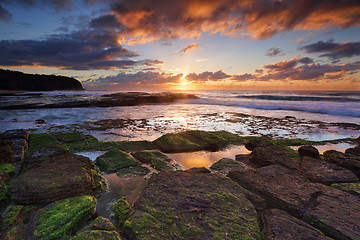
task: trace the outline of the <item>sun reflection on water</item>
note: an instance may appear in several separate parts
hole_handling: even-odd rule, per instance
[[[209,167],[214,163],[222,158],[228,158],[235,159],[235,155],[240,154],[246,154],[251,153],[242,145],[233,145],[221,151],[215,152],[202,151],[185,153],[165,154],[167,155],[174,160],[183,166],[185,169],[189,169],[195,167]]]

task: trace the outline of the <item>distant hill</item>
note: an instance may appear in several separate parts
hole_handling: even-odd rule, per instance
[[[36,91],[41,91],[64,90],[83,90],[82,85],[79,81],[73,78],[62,76],[51,75],[29,74],[24,73],[17,71],[8,70],[0,69],[0,90],[13,90]]]

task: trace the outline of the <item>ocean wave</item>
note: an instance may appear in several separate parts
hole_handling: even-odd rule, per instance
[[[357,107],[350,107],[345,108],[343,107],[329,108],[329,106],[324,105],[317,107],[311,106],[307,107],[307,106],[303,104],[299,105],[270,105],[261,104],[243,103],[231,101],[215,101],[211,99],[203,99],[199,100],[195,100],[191,102],[194,104],[217,105],[222,106],[250,108],[250,109],[271,110],[279,110],[296,111],[312,113],[319,114],[324,114],[340,116],[353,117],[360,118],[360,111],[356,111]]]
[[[302,96],[296,95],[298,96],[290,95],[239,95],[238,98],[254,99],[265,100],[286,101],[321,101],[342,102],[360,102],[360,99],[355,98],[339,97],[329,97],[309,96]]]

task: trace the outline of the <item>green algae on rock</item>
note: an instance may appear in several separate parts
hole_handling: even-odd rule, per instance
[[[160,150],[166,153],[186,152],[193,151],[205,150],[214,151],[218,150],[224,147],[229,144],[239,143],[243,142],[243,138],[235,134],[224,131],[211,132],[191,130],[183,132],[166,134],[157,139],[153,142]]]
[[[356,182],[358,183],[339,183],[331,184],[330,186],[334,188],[339,189],[343,191],[349,192],[349,193],[360,196],[360,182]]]
[[[115,231],[97,230],[90,230],[82,232],[79,233],[75,236],[70,239],[72,240],[121,240],[120,235]]]
[[[177,164],[170,163],[171,159],[166,155],[164,154],[159,151],[140,151],[138,152],[133,152],[132,154],[135,158],[144,163],[149,164],[155,169],[159,171],[168,170],[174,170],[182,168]]]
[[[60,199],[87,194],[92,194],[96,195],[103,190],[105,182],[99,170],[89,158],[69,153],[50,157],[39,164],[31,167],[25,170],[19,175],[14,184],[12,190],[12,199],[19,203],[49,203]]]
[[[125,223],[126,220],[133,214],[133,210],[131,206],[123,196],[122,198],[118,199],[116,203],[111,206],[111,208],[114,213],[114,217],[118,225],[118,226],[122,227]]]
[[[77,230],[79,226],[82,222],[88,220],[95,213],[97,200],[94,196],[85,196],[70,198],[55,202],[39,210],[32,220],[32,239],[62,239],[70,235]]]
[[[142,176],[144,176],[151,172],[150,171],[149,168],[142,166],[134,166],[136,167],[123,168],[116,172],[117,176],[122,177]]]
[[[114,225],[113,225],[109,219],[100,216],[95,219],[87,226],[80,230],[80,231],[95,230],[101,230],[112,231],[116,230]]]
[[[125,222],[124,228],[128,230],[126,233],[131,239],[190,239],[194,238],[199,239],[256,239],[261,235],[256,221],[257,216],[253,205],[243,196],[248,192],[229,179],[217,174],[178,171],[174,172],[164,171],[151,177],[148,187],[142,195],[134,205],[135,214]]]
[[[120,240],[120,236],[119,235],[116,231],[115,226],[111,223],[109,219],[101,217],[98,217],[94,220],[86,227],[82,228],[75,236],[70,239],[73,240]]]
[[[101,171],[103,171],[107,173],[114,173],[120,170],[120,169],[133,167],[140,166],[141,164],[129,154],[123,151],[119,150],[111,150],[100,156],[96,159],[95,164],[99,167]]]
[[[33,152],[43,147],[48,146],[57,145],[55,146],[60,146],[60,144],[56,139],[56,138],[46,133],[41,133],[39,134],[31,134],[29,140],[29,146],[26,152],[26,155],[30,155]]]

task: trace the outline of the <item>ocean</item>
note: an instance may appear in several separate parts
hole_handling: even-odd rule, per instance
[[[360,91],[347,92],[339,91],[256,91],[234,90],[217,90],[215,91],[190,91],[186,92],[197,95],[200,99],[178,101],[174,103],[141,105],[137,106],[42,109],[28,109],[0,110],[0,131],[19,128],[30,129],[34,132],[76,129],[80,131],[93,134],[101,140],[153,140],[165,133],[193,129],[213,131],[218,130],[224,130],[243,135],[266,135],[277,138],[292,138],[296,137],[314,140],[325,140],[349,137],[356,137],[360,135],[358,127],[360,123]],[[114,93],[110,91],[54,91],[50,92],[38,92],[24,93],[14,96],[0,96],[0,106],[15,104],[38,104],[61,101],[70,101],[77,98],[89,99],[98,95]],[[127,120],[128,124],[124,126],[105,129],[88,129],[88,125],[104,119],[122,119]],[[46,123],[39,123],[34,120],[42,119]]]

